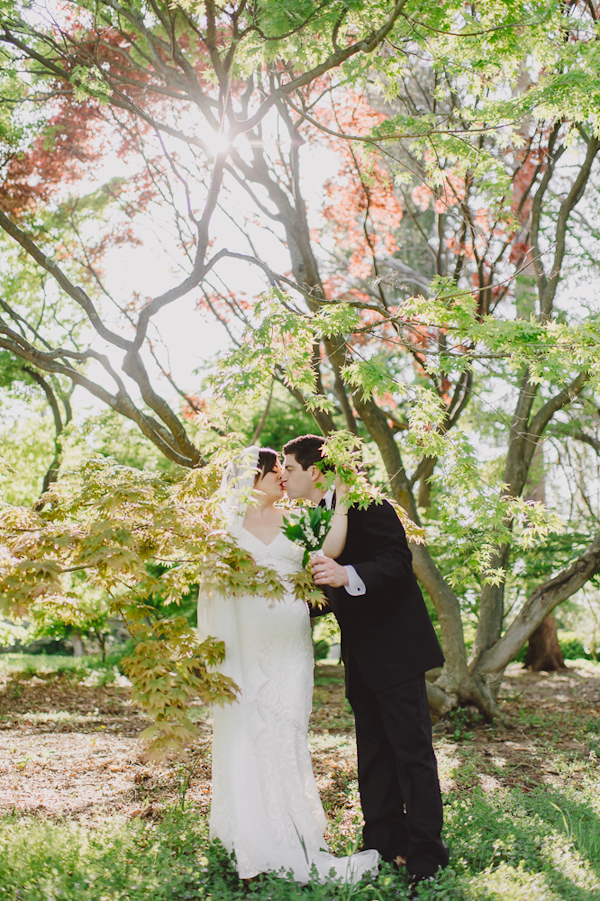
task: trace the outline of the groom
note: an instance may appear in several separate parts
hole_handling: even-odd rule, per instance
[[[337,560],[325,556],[311,566],[315,583],[323,587],[340,626],[347,696],[355,714],[359,786],[364,819],[363,848],[376,848],[387,862],[405,858],[408,871],[415,883],[432,876],[448,864],[448,850],[441,837],[443,815],[424,674],[429,669],[442,665],[444,658],[412,568],[412,558],[402,526],[392,506],[386,501],[363,509],[349,508],[346,546]],[[321,483],[323,436],[305,435],[288,442],[284,447],[285,465],[281,480],[290,498],[304,498],[317,503],[328,500]]]

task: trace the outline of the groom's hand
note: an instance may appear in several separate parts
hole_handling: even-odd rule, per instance
[[[318,585],[327,585],[333,587],[340,587],[348,585],[348,575],[345,568],[339,564],[332,558],[325,556],[318,556],[311,565],[311,570],[314,582]]]

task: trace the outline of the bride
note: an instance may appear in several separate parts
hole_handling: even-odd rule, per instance
[[[225,641],[226,657],[219,670],[233,679],[241,691],[236,701],[214,708],[212,767],[213,788],[210,823],[211,839],[219,838],[228,851],[234,852],[239,877],[247,879],[268,871],[292,873],[294,879],[302,883],[331,876],[351,882],[378,870],[378,853],[371,850],[339,859],[327,852],[324,837],[326,822],[313,774],[307,741],[313,682],[313,655],[308,608],[288,587],[282,600],[268,601],[260,595],[200,597],[197,624],[202,638],[212,635]],[[251,553],[257,565],[273,568],[282,579],[301,569],[302,549],[282,533],[283,513],[275,504],[282,499],[281,466],[276,451],[249,447],[235,465],[229,467],[223,483],[228,530],[239,546]],[[344,508],[338,508],[323,551],[335,557],[343,550],[347,528]]]

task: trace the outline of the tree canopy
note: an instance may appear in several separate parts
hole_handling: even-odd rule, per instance
[[[361,438],[372,478],[396,501],[425,540],[413,544],[414,567],[435,612],[448,662],[431,693],[439,710],[470,702],[492,717],[503,670],[546,615],[595,576],[600,566],[597,499],[599,320],[593,281],[600,258],[596,217],[599,148],[598,4],[591,2],[335,2],[319,5],[278,2],[202,4],[100,1],[55,4],[7,2],[0,5],[0,53],[3,57],[1,249],[0,351],[6,378],[33,380],[52,408],[58,441],[74,385],[132,422],[180,472],[202,473],[227,432],[263,404],[267,422],[274,383],[328,435],[341,429]],[[34,515],[4,510],[4,529],[12,550],[5,572],[7,600],[36,582],[42,595],[60,592],[70,564],[56,550],[55,516],[67,497],[59,480],[52,502]],[[227,329],[230,344],[208,381],[178,385],[161,339],[161,323],[188,298]],[[109,264],[124,247],[141,266],[150,244],[172,259],[172,285],[154,295],[114,290]],[[176,591],[199,575],[172,559]],[[123,518],[128,501],[117,499],[97,516]],[[126,529],[118,542],[125,554],[134,539]],[[59,444],[47,484],[51,486],[61,457]],[[198,532],[198,559],[211,531]],[[33,562],[58,569],[36,576]]]

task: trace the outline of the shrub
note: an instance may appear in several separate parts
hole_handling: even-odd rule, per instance
[[[596,660],[599,658],[592,649],[586,647],[580,639],[573,632],[559,633],[559,644],[564,660],[574,660],[579,659]],[[514,659],[514,662],[524,663],[527,650],[527,644],[524,644]]]

